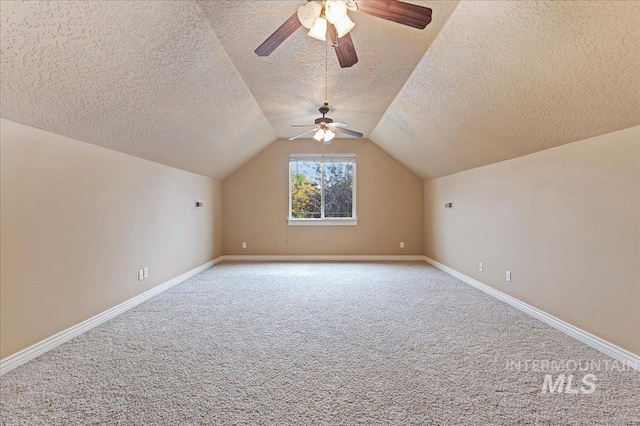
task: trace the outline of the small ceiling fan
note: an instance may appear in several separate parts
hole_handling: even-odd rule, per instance
[[[308,35],[319,40],[326,41],[326,32],[330,35],[333,47],[335,48],[339,63],[342,68],[350,67],[359,61],[349,32],[353,29],[355,25],[348,15],[348,11],[355,11],[423,30],[431,21],[432,9],[417,5],[394,0],[307,0],[307,4],[299,7],[295,13],[254,51],[259,56],[268,56],[283,42],[298,29],[302,26],[309,29]]]
[[[294,140],[311,133],[315,132],[313,139],[324,142],[322,143],[326,145],[331,144],[334,137],[338,134],[344,134],[360,138],[364,137],[362,133],[347,129],[348,124],[341,122],[335,122],[330,118],[325,116],[329,111],[328,102],[325,101],[322,107],[319,108],[319,112],[323,115],[315,120],[315,124],[311,125],[292,125],[292,127],[311,127],[313,128],[293,137],[289,138],[289,140]]]

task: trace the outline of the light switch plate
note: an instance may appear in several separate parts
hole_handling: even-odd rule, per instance
[[[146,266],[143,270],[143,278],[148,278],[149,274],[149,268],[147,267]]]

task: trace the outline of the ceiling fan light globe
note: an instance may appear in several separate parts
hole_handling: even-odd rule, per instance
[[[347,6],[345,2],[341,0],[328,0],[325,4],[325,14],[326,18],[330,23],[335,24],[343,19],[347,14]]]
[[[338,22],[334,24],[336,29],[338,38],[342,37],[348,33],[355,27],[355,23],[352,21],[350,19],[346,14],[343,19]]]
[[[320,129],[319,129],[313,137],[314,140],[320,141],[324,139],[325,134],[324,130]]]
[[[328,129],[324,132],[324,136],[323,140],[325,143],[329,142],[335,137],[335,133],[332,130]]]
[[[297,15],[300,22],[305,28],[309,29],[313,28],[316,20],[320,15],[322,10],[322,6],[318,2],[314,1],[309,1],[306,5],[300,6],[297,10]]]
[[[327,20],[322,17],[318,17],[315,21],[314,25],[307,34],[314,38],[322,41],[326,41],[327,24]]]

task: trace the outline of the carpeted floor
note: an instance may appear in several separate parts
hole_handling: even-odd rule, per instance
[[[617,425],[640,424],[640,381],[638,372],[624,371],[610,358],[445,274],[422,263],[222,263],[2,377],[0,387],[2,425],[150,424],[165,425],[212,424],[332,425],[485,424],[604,424]],[[560,372],[545,369],[543,361],[565,362],[578,394],[542,392],[545,374],[553,372],[554,383]],[[582,383],[584,374],[593,374],[594,391]]]

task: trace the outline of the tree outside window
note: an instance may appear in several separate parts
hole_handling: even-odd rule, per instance
[[[354,199],[355,182],[354,178],[355,164],[355,156],[335,157],[322,157],[316,158],[303,156],[297,157],[292,156],[290,160],[290,219],[350,219],[355,218]]]

